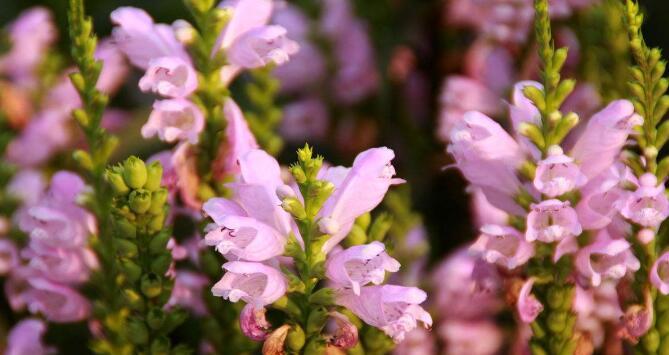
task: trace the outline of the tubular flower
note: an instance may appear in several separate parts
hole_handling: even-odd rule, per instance
[[[227,271],[220,281],[213,286],[212,291],[215,296],[219,296],[234,302],[241,300],[257,308],[263,307],[274,302],[284,295],[287,287],[285,278],[279,270],[260,263],[250,262],[234,261],[223,264],[223,269]]]
[[[471,251],[481,255],[482,259],[490,263],[495,263],[510,270],[526,263],[534,254],[534,247],[531,243],[527,242],[520,232],[513,228],[504,226],[492,225],[484,225],[481,229],[481,234],[476,242],[470,248]]]
[[[527,218],[527,228],[525,236],[527,241],[531,242],[537,240],[547,243],[551,243],[572,236],[578,236],[582,231],[576,212],[570,206],[571,203],[554,199],[541,202],[541,203],[532,205],[532,209]]]
[[[387,254],[383,243],[376,241],[366,245],[354,246],[332,255],[328,260],[326,266],[326,276],[336,284],[351,288],[356,295],[360,295],[360,287],[370,283],[377,285],[381,284],[385,278],[386,271],[395,272],[399,270],[400,266],[399,262]]]

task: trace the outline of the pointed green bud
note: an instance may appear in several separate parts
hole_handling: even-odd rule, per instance
[[[644,155],[647,160],[651,160],[651,161],[656,159],[659,153],[657,148],[653,146],[647,146],[643,151]]]
[[[137,281],[141,276],[142,272],[141,267],[134,262],[128,259],[120,259],[120,265],[124,275],[128,282],[133,283]]]
[[[319,307],[312,310],[308,317],[306,330],[308,335],[319,334],[326,323],[328,316],[328,311],[323,307]]]
[[[158,275],[164,275],[169,268],[172,262],[172,258],[169,252],[167,252],[154,258],[151,262],[150,268],[152,272]]]
[[[156,330],[160,329],[164,323],[166,317],[165,312],[160,308],[154,307],[149,310],[147,317],[147,322],[150,328]]]
[[[73,158],[77,163],[80,168],[87,171],[92,171],[94,167],[93,164],[92,158],[91,158],[90,154],[82,150],[78,150],[74,151],[72,156]]]
[[[156,215],[152,216],[147,227],[150,233],[154,233],[158,232],[162,230],[164,226],[166,217],[166,212],[163,212]]]
[[[118,146],[119,142],[118,138],[115,136],[105,136],[103,139],[103,145],[102,143],[100,154],[103,160],[106,161],[110,158]]]
[[[548,328],[554,333],[560,333],[564,330],[566,326],[567,316],[567,312],[552,312],[548,315],[547,324]]]
[[[82,109],[76,109],[72,111],[72,114],[75,119],[80,126],[85,128],[89,126],[90,122],[90,120],[88,114]]]
[[[149,243],[149,252],[152,254],[159,254],[164,252],[168,243],[171,238],[171,234],[166,231],[160,233],[153,237]]]
[[[520,134],[528,138],[540,149],[544,149],[546,145],[541,129],[537,125],[525,122],[524,122],[519,125],[518,130]]]
[[[123,196],[127,194],[130,190],[123,178],[121,174],[112,171],[108,169],[105,172],[104,177],[107,183],[111,186],[113,191],[116,195]]]
[[[159,189],[161,185],[162,178],[163,172],[163,168],[159,161],[155,161],[147,166],[147,179],[144,188],[150,191],[155,191]]]
[[[313,153],[313,149],[307,144],[305,144],[305,146],[297,151],[297,154],[299,162],[303,164],[312,159]]]
[[[368,241],[383,241],[385,238],[387,233],[390,229],[392,227],[393,219],[391,215],[387,213],[382,213],[376,218],[370,227],[368,234]]]
[[[366,231],[369,226],[371,222],[371,214],[368,212],[360,216],[355,220],[355,225],[357,225],[364,231]]]
[[[567,97],[572,93],[576,84],[576,81],[572,79],[567,79],[562,81],[561,81],[556,89],[554,101],[555,108],[559,108]]]
[[[302,311],[291,299],[284,295],[272,304],[271,307],[282,311],[295,318],[300,319],[302,316]]]
[[[641,339],[641,344],[646,351],[651,354],[655,354],[659,348],[660,344],[660,337],[659,333],[657,329],[651,328]]]
[[[149,210],[151,214],[157,215],[163,212],[165,204],[166,204],[168,196],[168,191],[164,188],[160,188],[162,189],[154,190],[151,194],[151,204]]]
[[[297,219],[301,220],[307,218],[306,212],[303,205],[297,198],[293,197],[287,197],[282,202],[282,208],[293,216]]]
[[[165,336],[160,336],[152,341],[150,348],[150,354],[155,355],[169,355],[172,353],[170,352],[171,344],[170,339]]]
[[[323,158],[319,156],[304,163],[304,166],[307,177],[307,180],[312,181],[316,180],[319,172],[322,166],[323,160]]]
[[[120,257],[129,258],[133,258],[138,255],[138,249],[136,245],[132,242],[126,239],[114,238],[113,241],[115,248],[116,254]]]
[[[141,295],[131,289],[124,289],[122,292],[124,301],[131,309],[136,310],[144,310],[144,301]]]
[[[527,160],[525,160],[518,169],[521,176],[530,181],[533,181],[535,176],[537,166],[531,161]]]
[[[667,95],[663,95],[658,101],[656,106],[654,112],[655,117],[654,118],[655,122],[659,122],[665,115],[667,112],[669,108],[669,96]],[[663,146],[666,141],[665,139],[665,141],[661,143],[662,144],[658,143],[657,142],[658,146]]]
[[[309,298],[309,303],[325,306],[330,306],[335,304],[335,291],[331,288],[322,288],[312,294]]]
[[[140,190],[135,190],[130,193],[128,201],[130,209],[134,212],[140,214],[146,213],[151,206],[152,199],[149,191],[142,189],[138,189]]]
[[[124,161],[123,166],[123,177],[125,181],[128,186],[134,189],[139,189],[143,187],[147,180],[147,170],[144,162],[140,159],[134,156],[131,156]]]
[[[303,184],[307,181],[307,177],[303,169],[298,165],[294,165],[290,167],[290,171],[295,180],[298,184]]]
[[[149,273],[142,276],[140,286],[141,291],[146,297],[153,298],[159,296],[162,291],[162,280],[157,274],[153,273]]]
[[[146,325],[141,320],[135,319],[130,319],[126,325],[125,332],[128,339],[133,343],[138,345],[142,345],[148,343],[149,339],[149,333]]]
[[[537,87],[530,85],[526,85],[528,86],[523,87],[523,93],[529,100],[533,102],[540,111],[544,111],[546,106],[543,91]]]
[[[358,245],[367,244],[367,235],[363,229],[359,226],[354,224],[349,233],[346,237],[344,241],[345,246],[348,247]]]
[[[75,88],[79,93],[84,93],[86,90],[86,83],[84,78],[80,72],[74,72],[69,75],[70,79],[70,80]]]
[[[292,326],[287,335],[285,342],[285,346],[290,350],[295,352],[299,352],[305,345],[306,339],[304,331],[300,326],[296,324],[296,325]]]

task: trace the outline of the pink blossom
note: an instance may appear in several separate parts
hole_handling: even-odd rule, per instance
[[[147,122],[142,128],[141,133],[144,138],[149,138],[157,134],[161,140],[172,143],[178,140],[187,141],[194,145],[198,142],[200,132],[204,129],[205,123],[205,119],[200,109],[190,101],[182,99],[156,100],[153,105],[153,110]]]
[[[42,338],[46,332],[47,326],[44,321],[34,318],[26,318],[17,323],[11,330],[7,339],[7,347],[5,350],[5,355],[43,355],[55,353],[55,349],[49,347],[43,342]]]
[[[423,328],[415,328],[415,329],[407,333],[404,340],[396,346],[392,353],[394,355],[405,355],[428,354],[436,354],[436,347],[435,340],[430,331]]]
[[[516,306],[519,316],[522,322],[527,323],[532,323],[543,309],[543,305],[539,302],[535,296],[531,294],[532,287],[534,283],[534,279],[530,278],[524,282],[519,294]]]
[[[64,148],[69,142],[71,137],[71,133],[68,126],[69,114],[60,110],[47,110],[37,114],[30,122],[17,138],[11,141],[7,148],[6,155],[6,159],[10,162],[23,167],[30,167],[38,165],[48,160],[56,152]],[[25,152],[30,152],[30,154],[25,154]]]
[[[370,286],[362,287],[359,296],[348,289],[339,290],[336,297],[337,304],[346,307],[366,323],[382,330],[397,343],[401,342],[404,338],[406,333],[417,327],[419,321],[426,327],[430,327],[432,323],[432,318],[419,304],[423,303],[427,296],[425,292],[417,288],[391,285],[383,285],[381,286]]]
[[[469,49],[464,59],[465,66],[464,71],[467,76],[483,84],[493,92],[498,95],[502,93],[511,85],[514,75],[514,61],[509,51],[503,46],[496,44],[483,38],[476,41]]]
[[[274,69],[273,74],[280,80],[281,93],[291,93],[301,91],[305,91],[312,87],[323,79],[326,73],[326,63],[325,59],[317,46],[307,40],[299,42],[299,51],[292,56],[289,62],[283,64]],[[289,31],[288,35],[293,35]]]
[[[31,239],[28,248],[24,249],[21,254],[23,258],[28,260],[28,267],[37,272],[44,277],[55,282],[70,284],[75,284],[85,282],[89,278],[91,271],[98,267],[98,262],[96,256],[91,250],[83,248],[62,248],[46,246],[37,239]]]
[[[104,39],[98,45],[95,54],[95,59],[103,61],[103,66],[95,88],[109,95],[117,92],[120,87],[124,82],[129,70],[124,54],[114,42],[110,39]]]
[[[44,177],[39,171],[30,169],[22,169],[13,176],[6,188],[7,193],[15,198],[17,198],[21,201],[23,205],[30,206],[36,204],[45,192],[46,188],[46,182]]]
[[[457,167],[471,184],[482,189],[488,200],[494,206],[511,213],[523,213],[521,208],[517,206],[513,200],[513,196],[521,190],[521,185],[515,173],[516,169],[524,159],[520,147],[512,137],[508,135],[500,125],[482,113],[471,111],[466,113],[462,121],[458,123],[451,133],[450,144],[447,151],[455,157]]]
[[[527,241],[531,242],[537,240],[547,243],[551,243],[572,236],[577,236],[582,232],[582,228],[578,220],[575,210],[570,207],[570,203],[554,199],[542,201],[541,203],[531,205],[532,209],[527,217],[527,228],[525,236]]]
[[[644,227],[656,228],[669,216],[669,201],[665,193],[664,184],[658,184],[656,177],[649,172],[639,178],[639,187],[631,194],[629,194],[620,211],[624,217]]]
[[[159,57],[150,60],[148,68],[145,74],[139,81],[139,88],[144,92],[150,92],[167,97],[174,98],[185,98],[194,92],[197,88],[198,84],[197,73],[190,63],[179,57]]]
[[[548,156],[544,159],[538,162],[534,182],[534,186],[543,194],[549,197],[556,197],[585,185],[587,178],[580,170],[578,166],[574,163],[572,158],[565,155],[559,146],[551,146],[548,151]]]
[[[116,26],[112,33],[115,42],[119,48],[127,56],[131,63],[141,69],[149,69],[151,60],[163,57],[178,57],[185,61],[190,62],[190,59],[184,47],[176,38],[172,29],[169,25],[161,24],[155,24],[152,19],[144,10],[132,7],[120,7],[112,12],[110,16],[112,21]]]
[[[345,238],[355,219],[361,215],[374,209],[382,200],[390,186],[405,182],[401,179],[394,178],[395,170],[391,163],[394,157],[394,153],[390,148],[383,147],[379,148],[372,148],[361,153],[357,156],[343,181],[339,184],[335,184],[335,190],[323,206],[319,214],[321,218],[319,225],[324,233],[331,234],[330,239],[324,244],[323,249],[326,253]]]
[[[343,104],[350,105],[360,101],[374,92],[377,88],[379,84],[379,77],[376,67],[373,48],[364,25],[358,21],[353,21],[347,25],[339,24],[340,28],[343,32],[339,33],[334,39],[334,53],[338,67],[333,79],[332,86],[334,99]]]
[[[331,312],[330,315],[332,319],[334,319],[336,328],[328,343],[342,349],[350,349],[357,345],[358,341],[358,328],[350,321],[348,317],[341,313],[337,312]]]
[[[9,37],[11,44],[10,51],[0,57],[0,73],[7,75],[22,86],[27,86],[31,87],[37,84],[36,70],[38,66],[44,58],[49,48],[57,38],[57,30],[50,12],[46,8],[40,7],[33,7],[21,13],[8,27]]]
[[[251,217],[227,214],[222,216],[217,217],[219,227],[208,232],[205,237],[205,243],[211,246],[215,246],[217,251],[223,255],[229,260],[263,261],[283,254],[287,238],[274,228]],[[211,216],[209,205],[219,199],[210,199],[203,207],[206,212]]]
[[[616,100],[591,117],[581,136],[577,140],[570,154],[587,177],[592,178],[598,175],[606,169],[617,159],[621,149],[625,144],[632,128],[643,123],[643,119],[635,113],[632,103],[626,100]]]
[[[669,294],[669,252],[665,252],[656,260],[652,267],[650,271],[650,280],[654,287],[658,289],[663,295]]]
[[[622,317],[623,313],[620,307],[616,290],[616,284],[612,282],[604,282],[598,287],[594,287],[587,289],[576,286],[576,290],[572,307],[572,310],[577,314],[576,329],[582,332],[587,332],[591,337],[596,348],[599,348],[604,342],[606,329],[610,323],[616,322]]]
[[[187,309],[199,316],[203,316],[207,314],[207,308],[204,302],[202,291],[209,284],[209,280],[204,275],[186,270],[177,270],[173,289],[169,300],[165,306],[167,309],[177,306]]]
[[[474,221],[475,227],[479,228],[487,224],[496,224],[500,225],[505,224],[508,222],[509,215],[504,211],[497,208],[490,203],[481,189],[474,187],[469,187],[467,191],[469,192],[471,201],[471,210],[470,212]]]
[[[592,179],[580,190],[581,194],[581,199],[576,207],[579,219],[584,229],[600,229],[610,224],[618,214],[618,207],[625,199],[626,193],[621,186],[624,182],[636,180],[629,168],[621,164],[617,164],[610,167],[593,179]]]
[[[223,112],[226,119],[226,129],[225,133],[226,137],[225,143],[220,147],[217,159],[214,163],[213,171],[216,176],[223,179],[226,175],[239,173],[239,167],[238,160],[252,150],[259,148],[258,144],[245,119],[241,110],[232,98],[227,98],[224,105]]]
[[[253,305],[247,304],[242,310],[240,316],[240,327],[243,334],[248,338],[255,341],[263,341],[268,337],[271,324],[267,321],[265,316],[266,310],[263,308],[256,309]]]
[[[243,68],[258,68],[272,63],[277,65],[281,65],[289,61],[290,57],[298,51],[299,45],[286,37],[287,31],[282,26],[270,25],[251,29],[236,39],[229,48],[227,54],[231,64]]]
[[[640,263],[632,253],[630,244],[624,239],[612,239],[604,229],[598,233],[595,241],[591,244],[584,247],[579,250],[576,255],[575,264],[580,276],[596,287],[600,285],[604,279],[611,279],[616,280],[622,278],[629,271],[637,271],[640,267]]]
[[[400,263],[385,252],[385,245],[380,242],[376,241],[365,245],[354,246],[334,254],[329,257],[326,263],[326,276],[337,285],[344,287],[351,287],[355,295],[360,295],[360,287],[372,283],[379,286],[385,279],[386,271],[391,272],[397,272],[400,267]]]
[[[534,246],[530,243],[526,242],[522,234],[515,229],[510,227],[495,225],[486,225],[481,228],[481,234],[476,242],[470,248],[471,251],[481,255],[482,259],[490,263],[495,263],[510,270],[526,263],[534,254]]]
[[[471,320],[449,319],[438,325],[438,331],[439,337],[445,342],[445,348],[444,355],[493,355],[498,353],[503,343],[503,334],[500,328],[493,322],[489,320]]]
[[[215,284],[212,289],[213,295],[225,298],[233,302],[241,300],[258,308],[268,305],[274,302],[284,295],[286,291],[286,281],[283,275],[279,270],[263,264],[252,262],[234,261],[223,264],[223,268],[227,271],[220,281]]]
[[[443,84],[439,98],[440,112],[438,134],[443,141],[448,141],[452,130],[463,118],[466,112],[471,111],[478,111],[486,115],[495,115],[500,113],[502,102],[497,95],[484,85],[478,81],[464,76],[454,75],[446,78]]]
[[[308,97],[291,103],[283,107],[283,118],[281,122],[280,131],[283,138],[292,142],[301,143],[306,140],[313,141],[321,141],[326,138],[328,129],[328,113],[327,108],[321,100],[315,97]],[[285,68],[295,62],[291,61],[289,65],[277,68]]]
[[[8,274],[12,270],[19,265],[19,254],[17,249],[13,242],[7,239],[0,239],[0,276]]]
[[[196,159],[195,152],[195,147],[186,142],[183,142],[177,146],[170,160],[170,165],[173,170],[173,174],[167,175],[175,175],[171,178],[176,180],[176,184],[179,194],[185,205],[194,210],[200,210],[202,203],[197,197],[197,193],[200,183],[200,179],[197,173]]]
[[[622,339],[626,339],[636,344],[641,337],[646,334],[653,325],[654,314],[653,299],[648,290],[644,290],[644,305],[636,304],[632,305],[627,308],[624,315],[622,316],[617,335]]]

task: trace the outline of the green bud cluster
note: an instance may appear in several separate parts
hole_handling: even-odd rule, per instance
[[[544,301],[544,309],[537,318],[531,325],[533,336],[530,343],[530,347],[533,355],[544,354],[573,354],[578,344],[578,338],[574,331],[574,325],[576,321],[576,315],[571,311],[575,290],[574,285],[562,285],[555,283],[538,285],[533,292]]]
[[[282,111],[275,102],[280,86],[279,81],[272,74],[272,65],[267,67],[256,69],[251,71],[249,80],[245,87],[244,93],[250,103],[251,108],[246,110],[244,113],[250,129],[258,141],[261,147],[269,153],[273,155],[277,155],[283,147],[283,141],[276,131],[276,127],[280,123],[282,116]]]

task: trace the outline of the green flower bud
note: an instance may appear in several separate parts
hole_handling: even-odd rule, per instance
[[[371,214],[368,212],[360,216],[355,220],[355,225],[359,226],[364,231],[366,231],[369,226],[371,222]]]
[[[164,323],[164,322],[166,318],[165,313],[162,309],[155,307],[150,309],[147,315],[147,322],[150,328],[156,330],[160,329]]]
[[[307,218],[306,212],[303,205],[297,198],[293,197],[287,197],[282,202],[282,208],[296,218],[301,220]]]
[[[651,328],[641,339],[641,343],[644,349],[650,353],[657,353],[660,346],[660,335],[656,329]]]
[[[128,259],[120,259],[120,265],[124,275],[128,281],[128,282],[133,283],[137,281],[141,277],[142,271],[139,265]]]
[[[121,174],[114,172],[108,169],[105,173],[104,177],[107,183],[111,186],[114,193],[121,196],[126,195],[130,191],[129,187],[125,184],[124,180]]]
[[[147,178],[146,182],[144,186],[145,189],[151,191],[155,191],[159,189],[161,185],[162,178],[163,172],[163,168],[159,161],[155,161],[147,166]]]
[[[142,188],[145,184],[147,180],[147,170],[144,162],[140,159],[134,156],[131,156],[124,161],[123,166],[123,177],[125,181],[128,186],[134,189],[138,189]]]
[[[309,302],[315,304],[326,306],[335,305],[335,293],[333,289],[329,288],[322,288],[312,294],[309,298]]]
[[[125,302],[131,309],[140,311],[144,309],[144,302],[142,297],[135,291],[131,289],[125,289],[121,292],[123,292],[123,297]]]
[[[150,348],[151,349],[150,354],[153,355],[168,355],[170,354],[170,350],[171,344],[169,338],[168,338],[164,336],[160,336],[153,341]]]
[[[155,190],[151,193],[151,204],[149,210],[151,214],[157,215],[162,213],[168,197],[168,191],[162,187],[161,189]]]
[[[307,181],[307,177],[303,169],[298,165],[294,165],[290,167],[290,171],[295,180],[298,184],[303,184]]]
[[[368,241],[383,241],[385,238],[387,233],[391,227],[393,222],[393,219],[391,215],[387,213],[382,213],[375,219],[370,228],[368,234]]]
[[[345,246],[348,247],[358,245],[367,244],[367,235],[363,229],[358,225],[354,224],[351,229],[351,230],[344,241]]]
[[[157,274],[153,273],[149,273],[142,276],[140,287],[141,290],[144,295],[150,298],[158,297],[162,291],[162,280]]]
[[[291,299],[286,296],[283,296],[272,304],[273,308],[280,310],[298,319],[302,317],[302,311]]]
[[[148,190],[140,189],[139,190],[135,190],[130,193],[129,200],[129,206],[133,212],[140,214],[146,213],[151,206],[151,194]]]
[[[188,312],[180,308],[176,308],[167,313],[163,328],[161,329],[166,333],[168,333],[183,323],[189,316]]]
[[[153,233],[158,232],[162,230],[164,226],[166,215],[167,214],[164,212],[157,215],[153,216],[149,222],[148,228],[150,233]]]
[[[311,160],[313,155],[313,149],[307,144],[305,144],[305,146],[297,151],[298,160],[303,164]]]
[[[547,321],[548,328],[554,333],[560,333],[566,328],[567,314],[564,312],[553,312],[549,314]]]
[[[306,339],[305,334],[302,328],[298,325],[294,325],[288,332],[285,342],[285,346],[289,349],[293,351],[298,352],[304,347]]]
[[[312,310],[308,317],[307,323],[306,330],[309,335],[316,334],[320,333],[326,322],[328,317],[328,312],[324,307],[320,307]]]
[[[88,171],[92,171],[93,169],[93,162],[91,157],[90,154],[82,150],[75,150],[72,156],[73,158],[81,168]]]
[[[136,227],[126,219],[122,217],[120,217],[115,220],[115,224],[117,231],[117,236],[128,239],[132,239],[136,238]]]
[[[167,244],[172,236],[165,231],[160,233],[153,237],[149,243],[149,252],[152,254],[159,254],[163,253],[166,249]]]
[[[142,321],[136,319],[132,319],[127,322],[126,329],[126,335],[129,340],[133,343],[139,345],[146,344],[149,340],[149,335],[148,330],[146,326]]]
[[[168,253],[164,253],[153,260],[150,265],[151,271],[158,275],[163,275],[168,271],[169,267],[172,262],[172,256]]]
[[[326,345],[324,340],[318,337],[315,337],[310,340],[306,347],[304,351],[304,354],[326,354]]]
[[[131,258],[135,257],[138,253],[138,249],[136,245],[132,242],[128,240],[119,238],[114,238],[113,241],[117,255],[120,257]]]

